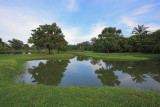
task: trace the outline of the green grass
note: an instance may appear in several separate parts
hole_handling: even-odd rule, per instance
[[[74,57],[74,55],[72,54],[40,55],[35,55],[0,55],[0,106],[6,107],[11,106],[27,106],[25,107],[32,106],[47,106],[45,107],[52,106],[70,106],[78,106],[82,107],[87,106],[98,106],[96,107],[105,106],[159,106],[160,104],[160,92],[146,91],[130,89],[121,88],[105,87],[74,87],[70,86],[64,87],[45,85],[35,85],[19,84],[15,83],[13,79],[15,75],[20,74],[23,70],[23,66],[24,61],[30,60],[49,59],[69,59]],[[86,53],[94,54],[95,53],[85,52]]]
[[[148,107],[152,106],[156,106],[160,105],[160,93],[147,91],[143,91],[130,89],[117,88],[107,87],[61,87],[52,86],[36,85],[11,85],[13,86],[6,87],[1,89],[1,91],[0,95],[2,99],[0,101],[0,105],[4,105],[9,106],[9,105],[16,106],[27,106],[25,107],[32,106],[39,106],[37,107],[46,106],[46,107],[55,106],[53,107],[60,106],[58,107],[66,106],[71,107],[69,106],[78,107],[76,106],[83,107],[89,106],[92,107],[98,107],[105,106],[103,107],[110,106],[136,106],[134,107],[141,106]]]
[[[77,55],[87,56],[99,59],[107,60],[112,61],[138,61],[145,60],[156,59],[160,59],[160,54],[150,54],[136,53],[108,53],[110,54],[106,53],[99,53],[88,51],[84,51],[86,52],[76,52]]]

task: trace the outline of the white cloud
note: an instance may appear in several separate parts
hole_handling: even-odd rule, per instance
[[[120,21],[121,24],[125,24],[128,28],[126,30],[128,33],[124,35],[128,37],[132,35],[131,33],[134,27],[136,27],[138,25],[135,18],[132,18],[128,16],[123,16]]]
[[[139,15],[141,15],[148,12],[156,12],[155,9],[156,9],[155,7],[160,5],[160,1],[159,3],[153,4],[145,5],[139,8],[140,9],[133,10],[133,12],[132,12],[127,15],[121,17],[120,22],[122,24],[126,25],[128,28],[125,30],[129,33],[127,34],[126,32],[126,35],[131,36],[131,33],[134,27],[136,27],[138,25],[146,25],[144,26],[148,27],[150,28],[147,30],[152,31],[156,31],[154,30],[160,29],[159,26],[160,28],[160,25],[157,25],[160,23],[148,23],[144,22],[147,21],[146,18],[146,16],[143,16],[145,17],[141,16]],[[155,17],[158,19],[160,19],[160,14],[159,14]],[[148,18],[147,19],[149,18],[153,18],[152,17],[150,14],[149,16],[147,15]],[[142,20],[141,22],[142,18],[143,17],[143,18],[143,22]]]
[[[134,15],[138,15],[146,13],[152,10],[150,9],[156,5],[146,5],[144,6],[143,6],[138,9],[134,11]]]
[[[160,5],[160,1],[159,3],[146,5],[139,8],[140,9],[135,10],[133,14],[136,15],[138,15],[146,13],[151,11],[153,9],[150,9],[156,6],[159,6]]]
[[[65,26],[61,26],[62,30],[63,34],[64,32],[65,38],[69,43],[70,44],[75,44],[81,40],[82,39],[77,37],[80,35],[80,28],[78,27],[73,27]]]
[[[100,34],[105,27],[106,27],[106,23],[104,22],[98,22],[98,23],[91,26],[89,30],[89,33],[85,35],[81,34],[82,29],[79,27],[71,27],[62,25],[62,30],[65,36],[65,38],[70,44],[74,44],[79,43],[85,41],[89,41],[91,38],[99,36],[97,35]]]
[[[129,27],[126,31],[130,33],[132,32],[133,28],[137,26],[138,25],[143,25],[141,23],[137,24],[136,20],[132,18],[128,17],[122,17],[121,21],[119,22],[122,23]],[[144,25],[147,27],[149,27],[148,30],[152,32],[158,30],[156,29],[160,29],[160,25],[153,23],[149,23]]]
[[[78,9],[77,2],[76,0],[68,0],[68,4],[67,8],[72,11],[76,11]]]
[[[27,43],[27,39],[30,37],[31,31],[31,30],[36,28],[37,27],[41,24],[43,24],[49,22],[49,21],[50,20],[45,17],[43,17],[47,15],[44,13],[38,14],[35,12],[27,8],[23,8],[11,7],[0,6],[0,15],[1,13],[0,20],[0,34],[2,38],[6,41],[10,39],[15,38],[22,40],[25,43]]]
[[[149,27],[148,30],[152,32],[157,30],[160,29],[160,25],[154,24],[155,23],[150,23],[145,26]]]
[[[50,24],[54,22],[52,18],[52,20],[47,17],[53,16],[47,13],[40,13],[26,8],[9,7],[1,6],[0,7],[0,15],[1,13],[0,22],[0,35],[3,40],[3,41],[7,42],[10,39],[15,38],[21,40],[25,43],[27,43],[27,39],[31,36],[31,30],[36,28],[40,25],[47,24],[45,23]],[[106,23],[104,22],[100,22],[91,26],[90,30],[89,28],[89,32],[87,35],[81,34],[82,30],[80,27],[76,26],[69,26],[64,24],[59,21],[56,21],[58,26],[63,29],[62,30],[63,34],[64,32],[65,38],[70,44],[75,44],[81,42],[90,40],[92,37],[96,37],[99,33],[100,34],[103,28],[106,27]]]
[[[107,27],[106,24],[106,22],[99,22],[91,26],[89,33],[90,34],[85,35],[84,38],[84,42],[86,40],[90,40],[91,38],[99,36],[97,35],[100,34],[105,27]]]
[[[122,23],[131,28],[133,28],[138,25],[135,19],[132,18],[127,16],[123,16],[125,17],[122,17],[120,23]]]

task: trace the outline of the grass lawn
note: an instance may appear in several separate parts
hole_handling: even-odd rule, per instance
[[[108,53],[110,54],[106,53],[98,53],[90,51],[86,51],[82,52],[76,52],[77,55],[79,55],[93,57],[98,59],[102,59],[112,61],[136,61],[145,60],[156,59],[160,59],[160,54],[150,54],[136,53]]]
[[[23,65],[24,61],[30,60],[47,59],[69,59],[74,57],[74,55],[73,54],[39,55],[34,54],[32,55],[0,55],[0,106],[4,107],[7,106],[28,106],[47,106],[45,107],[52,106],[80,106],[82,107],[87,106],[91,106],[91,107],[95,106],[99,107],[100,106],[151,106],[159,106],[160,104],[160,92],[146,91],[131,89],[120,88],[108,87],[76,87],[70,86],[64,87],[45,85],[37,85],[23,84],[19,84],[15,83],[13,79],[15,75],[20,74],[23,70]],[[160,55],[154,55],[152,56],[148,54],[131,54],[131,58],[136,59],[136,60],[139,58],[145,60],[152,58],[156,58]],[[104,53],[99,53],[85,52],[83,53],[78,53],[88,56],[92,56],[98,58],[105,58],[106,54]],[[130,55],[128,53],[124,53],[124,55],[122,54],[110,54],[109,56],[111,61],[111,57],[115,60],[114,56],[116,56],[121,60],[125,60],[124,56],[129,58]]]

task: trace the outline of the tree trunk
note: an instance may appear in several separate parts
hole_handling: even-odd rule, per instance
[[[141,49],[139,49],[139,53],[141,53]]]
[[[59,48],[58,50],[58,55],[59,53]]]
[[[38,53],[41,53],[41,49],[39,47],[38,49]]]
[[[25,54],[28,54],[28,49],[25,49]]]
[[[58,54],[60,53],[59,50],[60,48],[58,46],[57,50]]]
[[[154,55],[155,52],[153,48],[152,52]]]
[[[107,52],[109,56],[109,50],[107,46]]]
[[[50,50],[51,52],[50,48],[48,48],[49,52],[50,55],[51,53]]]
[[[81,52],[83,52],[83,49],[81,49]]]

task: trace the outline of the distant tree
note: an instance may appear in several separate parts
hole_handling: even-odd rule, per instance
[[[0,51],[3,51],[1,52],[8,50],[10,48],[8,44],[4,42],[3,41],[1,37],[0,39]]]
[[[23,46],[23,42],[17,39],[13,39],[8,41],[10,43],[9,46],[15,50],[21,50]]]
[[[86,42],[82,42],[84,46],[84,50],[87,51],[91,51],[92,50],[92,46],[90,42],[88,41],[84,41]]]
[[[3,45],[2,39],[0,37],[0,50],[3,50],[4,46]]]
[[[78,50],[78,46],[76,45],[69,45],[69,50]]]
[[[23,47],[25,54],[28,54],[29,45],[28,44],[24,44]]]
[[[3,50],[7,50],[11,48],[10,47],[7,43],[3,42]]]
[[[85,41],[85,42],[78,43],[77,45],[73,45],[70,47],[75,49],[73,50],[80,50],[81,52],[86,51],[92,51],[92,47],[93,48],[91,43],[89,41]]]
[[[83,52],[84,50],[84,44],[83,43],[80,43],[76,45],[78,46],[80,51]]]
[[[48,50],[50,55],[52,49],[57,49],[58,51],[65,48],[65,47],[68,43],[67,42],[64,38],[64,36],[61,30],[56,24],[57,23],[54,23],[50,25],[46,24],[47,25],[41,25],[36,29],[32,30],[33,33],[31,35],[33,36],[28,39],[28,43],[32,43],[37,47],[41,47],[39,48],[46,47]]]
[[[0,43],[2,43],[2,38],[0,38]]]

